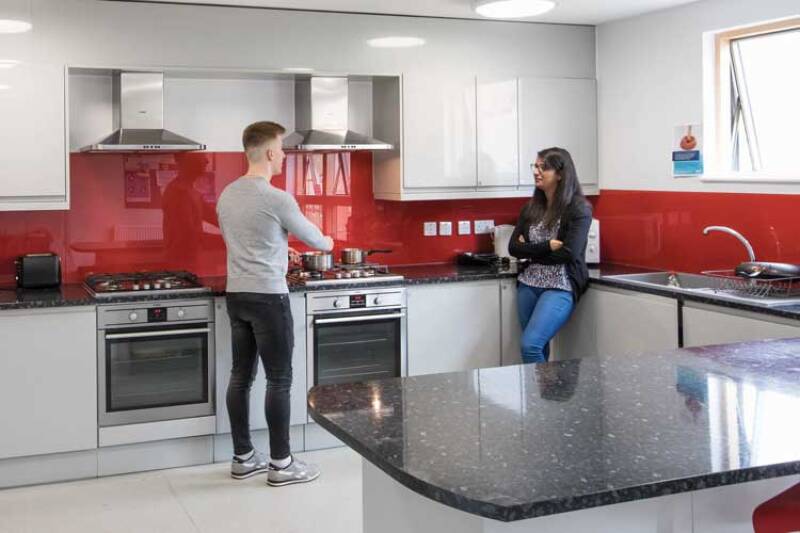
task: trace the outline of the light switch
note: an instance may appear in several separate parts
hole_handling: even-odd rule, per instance
[[[424,222],[424,226],[423,231],[424,236],[437,236],[437,222]]]
[[[475,220],[475,231],[474,229],[475,234],[489,234],[493,232],[494,224],[494,220]]]
[[[439,221],[439,235],[444,236],[452,236],[452,221]]]
[[[461,235],[469,235],[471,232],[471,224],[469,220],[465,220],[467,221],[459,221],[458,224],[458,234]]]

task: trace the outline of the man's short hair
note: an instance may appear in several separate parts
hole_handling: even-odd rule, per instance
[[[258,149],[262,147],[266,143],[278,137],[278,135],[284,134],[286,130],[283,126],[277,123],[269,121],[260,121],[249,125],[245,128],[242,138],[243,147],[249,160],[254,162],[259,160],[261,156]]]

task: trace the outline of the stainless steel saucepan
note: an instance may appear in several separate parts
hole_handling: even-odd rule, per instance
[[[302,268],[307,271],[322,272],[329,270],[333,267],[333,257],[331,253],[318,251],[309,251],[301,254]]]
[[[349,265],[364,263],[369,255],[377,253],[391,253],[392,250],[386,249],[380,249],[366,250],[358,248],[345,248],[341,250],[341,263]]]

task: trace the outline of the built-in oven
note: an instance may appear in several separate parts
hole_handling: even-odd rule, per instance
[[[105,305],[98,306],[98,417],[101,446],[214,433],[215,423],[214,389],[215,376],[214,307],[211,298],[192,299]]]
[[[406,309],[406,295],[403,287],[310,292],[307,296],[307,326],[308,388],[317,385],[355,382],[403,376],[407,375]]]

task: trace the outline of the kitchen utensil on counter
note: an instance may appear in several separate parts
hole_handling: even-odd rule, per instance
[[[514,233],[515,226],[507,224],[494,226],[492,236],[494,244],[494,253],[500,257],[510,257],[509,249],[509,244],[513,231]]]
[[[767,279],[789,278],[800,277],[800,265],[785,263],[779,263],[758,261],[742,262],[735,269],[735,273],[739,276],[748,278]]]
[[[345,248],[341,250],[341,262],[346,265],[359,264],[365,263],[368,256],[377,253],[391,253],[393,250],[385,249],[374,249],[366,250],[358,248]]]
[[[589,232],[587,238],[587,244],[585,254],[585,260],[587,264],[600,264],[600,223],[598,219],[593,218],[591,223]]]
[[[467,252],[458,254],[456,261],[458,265],[467,266],[487,266],[508,267],[510,262],[509,257],[501,257],[494,253],[476,253]]]
[[[333,257],[331,253],[318,251],[309,251],[301,254],[301,258],[303,269],[307,271],[322,272],[329,270],[333,267]]]
[[[15,262],[17,286],[21,288],[43,288],[60,286],[61,282],[61,266],[60,257],[53,253],[41,253],[37,254],[28,254],[18,257]]]

